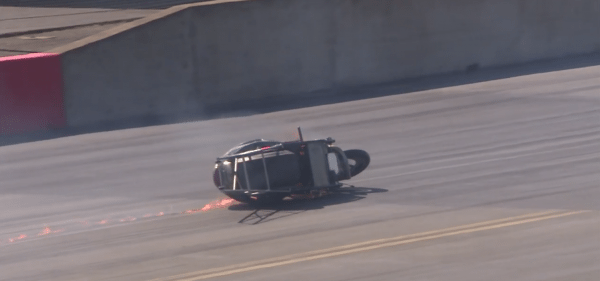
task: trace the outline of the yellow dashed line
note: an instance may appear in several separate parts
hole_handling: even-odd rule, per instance
[[[216,268],[182,274],[160,279],[155,279],[155,281],[190,281],[201,280],[240,273],[245,272],[297,263],[367,251],[381,248],[397,246],[411,243],[476,232],[518,225],[579,214],[584,213],[589,211],[575,211],[571,212],[547,211],[499,219],[464,225],[431,231],[399,236],[390,238],[373,240],[331,248],[280,257]]]

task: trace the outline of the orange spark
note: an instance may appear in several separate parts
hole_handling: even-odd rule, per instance
[[[191,210],[187,210],[183,213],[189,214],[192,214],[202,211],[201,209],[193,209]]]
[[[106,220],[102,220],[96,223],[97,224],[102,224],[100,225],[108,223],[108,220],[104,219]]]
[[[13,243],[13,242],[27,238],[27,235],[25,234],[21,234],[21,235],[15,238],[11,238],[10,237],[9,242]]]
[[[194,209],[185,211],[184,213],[188,214],[192,214],[200,212],[207,211],[214,209],[227,207],[236,204],[236,200],[229,198],[224,198],[209,203],[204,206],[203,208],[199,209]]]
[[[156,215],[159,216],[163,216],[164,214],[164,212],[160,212]]]
[[[51,230],[49,227],[45,227],[42,231],[42,232],[39,233],[38,236],[42,236],[47,235],[53,232]]]
[[[225,198],[227,199],[224,199],[217,203],[218,206],[225,207],[231,205],[236,200],[229,198]]]
[[[137,219],[134,217],[128,216],[130,217],[125,218],[120,220],[120,222],[134,221]]]
[[[64,231],[64,229],[53,230],[52,231],[50,227],[47,227],[43,229],[42,232],[39,233],[38,236],[42,236],[55,233],[59,233]]]

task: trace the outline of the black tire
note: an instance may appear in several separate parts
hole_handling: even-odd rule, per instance
[[[354,149],[352,150],[345,150],[344,153],[348,159],[348,160],[350,166],[350,170],[351,178],[359,174],[367,168],[370,162],[370,157],[367,152],[363,150]]]

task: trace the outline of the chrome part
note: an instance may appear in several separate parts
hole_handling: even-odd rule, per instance
[[[264,172],[267,185],[267,189],[270,190],[271,190],[270,182],[269,181],[269,177],[267,169],[266,162],[264,155],[264,152],[262,152],[261,156],[264,169]]]
[[[236,190],[237,178],[237,171],[238,163],[237,158],[235,158],[234,163],[234,176],[232,189],[235,190]]]
[[[246,159],[246,157],[242,157],[244,169],[244,172],[246,180],[247,185],[246,188],[247,190],[251,190],[251,187],[247,170]]]
[[[316,186],[325,186],[330,185],[329,174],[328,172],[329,170],[327,158],[327,145],[323,143],[319,142],[308,142],[307,145],[308,154],[312,173],[313,179],[313,184]]]

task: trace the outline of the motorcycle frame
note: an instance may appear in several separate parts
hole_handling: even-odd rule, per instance
[[[220,181],[219,190],[227,194],[236,193],[244,193],[250,195],[258,195],[268,193],[302,194],[314,190],[326,190],[340,187],[342,184],[338,181],[350,178],[350,171],[348,160],[342,150],[338,147],[332,144],[336,141],[331,138],[306,141],[304,141],[300,127],[298,130],[300,141],[284,142],[273,146],[226,156],[218,157],[215,166],[218,170]],[[269,180],[269,173],[266,163],[266,154],[273,154],[277,157],[284,151],[292,151],[292,153],[297,153],[294,151],[302,151],[308,154],[312,178],[311,185],[298,187],[299,186],[281,187],[273,189]],[[266,183],[266,190],[263,185],[259,188],[251,186],[247,166],[247,162],[261,159]],[[335,153],[338,166],[340,173],[333,177],[328,158],[329,153]],[[231,186],[226,186],[225,183],[230,176],[224,166],[233,164],[233,180]],[[245,183],[240,183],[239,172],[244,173]],[[322,154],[318,152],[320,146]],[[325,172],[327,180],[323,178]],[[316,185],[313,183],[321,183]]]

